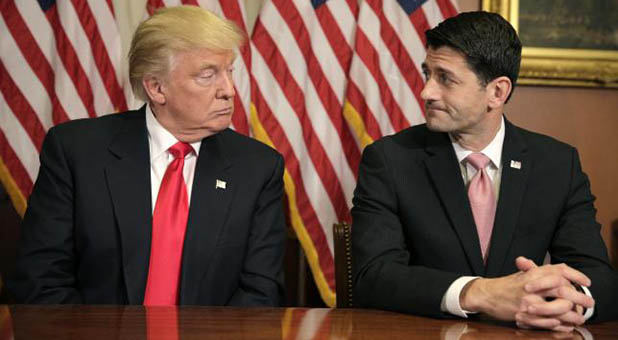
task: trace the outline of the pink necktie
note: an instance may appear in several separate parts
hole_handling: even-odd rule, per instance
[[[490,179],[485,170],[485,168],[490,161],[488,157],[481,153],[473,153],[466,157],[467,162],[477,169],[477,172],[470,182],[468,189],[468,195],[479,237],[483,260],[486,261],[488,248],[492,232],[496,209],[496,203],[492,184]]]
[[[145,294],[144,305],[177,305],[178,287],[180,275],[182,252],[188,216],[188,197],[183,175],[184,157],[193,150],[189,144],[178,142],[167,150],[176,158],[169,165],[162,180],[153,215],[150,262]]]

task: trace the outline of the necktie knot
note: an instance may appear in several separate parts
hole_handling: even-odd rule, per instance
[[[484,169],[488,164],[490,160],[487,156],[481,153],[472,153],[466,157],[467,162],[473,166],[476,170]]]
[[[175,159],[180,159],[178,158],[184,159],[186,155],[194,151],[190,144],[182,142],[177,142],[177,143],[170,147],[168,150],[172,155]]]

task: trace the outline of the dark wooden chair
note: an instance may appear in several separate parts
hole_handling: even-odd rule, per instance
[[[348,308],[353,307],[352,265],[351,232],[351,226],[344,222],[340,223],[335,223],[333,226],[335,263],[336,295],[336,304],[337,308]]]

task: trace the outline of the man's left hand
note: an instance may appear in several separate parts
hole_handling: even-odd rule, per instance
[[[564,332],[569,332],[573,331],[574,327],[582,324],[586,321],[582,314],[585,308],[593,308],[595,299],[585,294],[577,291],[570,282],[562,276],[556,275],[551,275],[543,277],[531,282],[527,283],[524,289],[529,294],[522,298],[520,309],[515,316],[518,327],[525,328],[541,328]],[[524,272],[537,267],[533,261],[520,257],[516,262],[518,269]]]

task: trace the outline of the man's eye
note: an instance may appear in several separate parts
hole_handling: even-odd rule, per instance
[[[448,75],[444,74],[440,74],[439,77],[441,83],[446,84],[450,84],[452,81],[450,77]]]
[[[211,84],[214,80],[216,75],[215,72],[200,72],[195,79],[196,82],[203,85],[207,85]]]

